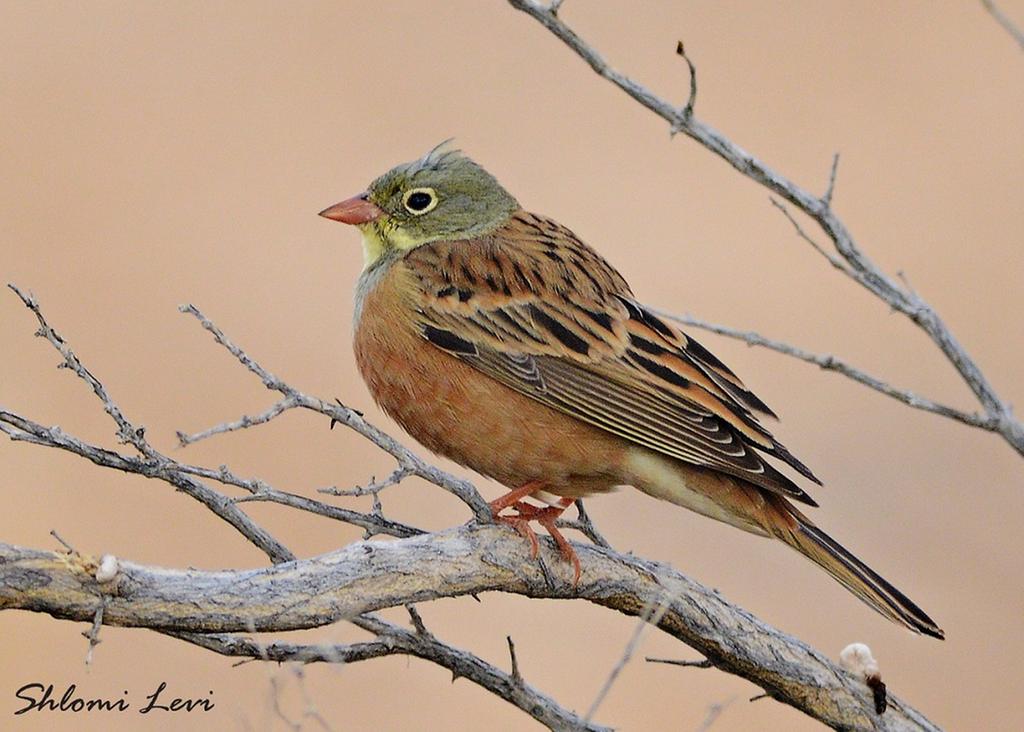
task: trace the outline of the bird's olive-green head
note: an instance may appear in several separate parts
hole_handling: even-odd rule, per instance
[[[386,255],[410,250],[433,241],[466,239],[481,236],[501,226],[518,207],[518,203],[487,171],[457,150],[447,148],[444,143],[415,161],[398,165],[372,182],[365,193],[326,209],[321,215],[360,227],[363,235],[365,260],[368,267]]]

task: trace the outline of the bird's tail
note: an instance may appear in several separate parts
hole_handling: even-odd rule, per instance
[[[779,538],[816,563],[863,601],[884,616],[916,632],[943,639],[944,631],[922,610],[901,592],[815,525],[784,499],[779,499],[777,508],[786,511],[795,523],[792,528],[777,534]]]

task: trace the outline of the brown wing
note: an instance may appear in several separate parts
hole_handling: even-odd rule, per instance
[[[757,421],[755,411],[775,416],[727,367],[700,344],[635,301],[626,282],[611,266],[567,229],[547,219],[520,210],[503,228],[481,239],[427,244],[411,251],[403,261],[416,282],[418,324],[425,339],[500,382],[551,407],[648,448],[686,462],[741,477],[767,489],[816,506],[804,491],[764,460],[758,452],[775,456],[817,483],[817,478]]]

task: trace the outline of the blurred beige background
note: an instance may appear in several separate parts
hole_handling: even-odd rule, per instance
[[[770,205],[767,193],[685,138],[669,139],[666,125],[599,78],[535,22],[501,2],[335,2],[1,3],[0,18],[0,278],[33,290],[53,323],[160,449],[174,450],[174,430],[195,430],[269,406],[270,396],[175,306],[193,301],[266,366],[310,393],[340,397],[392,432],[356,375],[350,348],[351,288],[362,263],[356,234],[314,214],[449,135],[500,178],[527,208],[555,216],[604,253],[651,305],[748,328],[842,357],[898,384],[973,410],[972,397],[922,334],[829,268]],[[935,305],[1007,399],[1023,402],[1021,288],[1024,271],[1024,58],[1010,37],[974,2],[569,2],[561,13],[617,67],[682,104],[688,83],[674,44],[682,37],[699,70],[698,116],[813,191],[824,189],[832,152],[843,153],[834,204],[865,250],[891,273],[900,270]],[[708,334],[701,337],[785,418],[776,433],[826,480],[814,518],[922,605],[949,633],[943,644],[886,623],[795,553],[628,491],[589,501],[590,512],[616,547],[671,563],[767,620],[834,656],[852,640],[871,644],[891,688],[949,729],[1012,730],[1024,723],[1023,461],[1001,439],[897,404],[837,376]],[[285,715],[301,721],[305,703],[295,677],[284,669],[232,661],[146,632],[105,628],[92,669],[84,668],[84,626],[26,613],[0,612],[0,729],[288,729],[271,708],[275,681]],[[0,440],[1,541],[53,549],[52,528],[81,549],[171,567],[252,567],[265,558],[206,510],[164,484],[104,471],[70,455]],[[492,595],[423,606],[424,619],[440,637],[505,667],[505,634],[513,636],[526,680],[578,711],[588,707],[634,629],[634,621],[588,605]],[[342,668],[307,668],[304,693],[336,730],[537,728],[529,716],[427,663],[394,657]],[[213,440],[174,454],[269,480],[282,488],[314,496],[317,487],[361,483],[393,464],[359,437],[307,415],[291,414],[266,427]],[[802,730],[817,725],[774,701],[747,702],[759,689],[720,672],[653,666],[638,659],[628,665],[597,718],[626,730],[698,728],[712,704],[727,703],[715,730]],[[113,427],[83,383],[61,370],[26,309],[8,292],[0,294],[0,404],[114,448]],[[92,696],[145,695],[163,679],[177,696],[213,695],[218,707],[207,716],[13,714],[17,687],[36,680]],[[354,529],[278,507],[246,504],[254,517],[302,556],[325,552],[359,537]],[[467,519],[462,505],[412,479],[384,495],[393,516],[439,529]],[[692,651],[650,631],[638,654],[696,658]],[[344,641],[364,636],[340,625],[300,637]],[[1024,2],[1003,0],[1005,12],[1024,23]],[[490,498],[499,486],[477,481]]]

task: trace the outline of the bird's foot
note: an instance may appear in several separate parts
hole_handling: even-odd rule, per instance
[[[545,528],[557,545],[564,559],[572,564],[574,571],[574,587],[578,585],[581,574],[581,567],[578,555],[554,523],[571,503],[573,499],[563,498],[557,505],[540,508],[521,500],[541,487],[540,482],[532,482],[512,491],[489,504],[496,521],[512,526],[516,531],[530,542],[532,558],[537,558],[539,551],[538,535],[529,523],[535,521]],[[499,515],[506,507],[516,510],[516,515]]]
[[[522,486],[511,491],[488,504],[494,517],[497,519],[500,512],[506,508],[510,507],[514,507],[518,510],[523,506],[529,506],[520,500],[543,488],[543,483],[539,481],[530,481]]]
[[[581,574],[581,565],[577,553],[555,525],[555,521],[561,516],[567,506],[571,504],[571,499],[566,506],[559,505],[541,509],[535,518],[540,525],[544,527],[554,540],[564,559],[572,564],[574,571],[574,577],[573,584],[575,589],[578,585]]]

